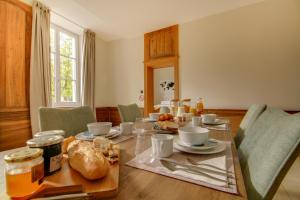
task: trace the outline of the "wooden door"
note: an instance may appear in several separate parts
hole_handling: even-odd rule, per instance
[[[29,109],[29,81],[30,59],[31,34],[32,20],[32,11],[31,7],[17,0],[0,0],[0,80],[0,151],[20,146],[24,146],[27,139],[31,138],[30,116]]]
[[[144,110],[144,115],[148,116],[149,113],[154,111],[154,99],[153,76],[153,70],[156,69],[166,67],[174,67],[174,81],[175,85],[174,98],[179,99],[179,72],[178,39],[178,24],[170,27],[165,28],[145,34],[144,37],[144,89],[145,93]]]

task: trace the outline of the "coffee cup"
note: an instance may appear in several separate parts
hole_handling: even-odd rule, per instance
[[[159,113],[151,113],[150,112],[149,117],[151,120],[155,120],[158,121],[159,117],[161,114]]]
[[[215,114],[203,114],[202,116],[201,114],[202,120],[202,122],[205,123],[214,123],[216,120],[217,115]]]
[[[171,156],[173,152],[173,136],[168,134],[156,134],[151,137],[152,147],[152,151],[153,157],[158,158],[162,158]]]
[[[129,135],[132,134],[134,123],[132,122],[124,122],[120,124],[120,130],[121,134],[125,135]]]

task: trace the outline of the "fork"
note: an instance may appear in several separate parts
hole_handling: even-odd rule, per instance
[[[213,165],[209,164],[202,163],[198,163],[194,160],[190,158],[187,158],[187,160],[190,164],[198,166],[200,165],[210,167],[221,171],[225,172],[229,174],[233,174],[234,173],[228,170],[223,169]]]

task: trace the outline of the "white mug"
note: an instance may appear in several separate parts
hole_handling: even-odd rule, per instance
[[[162,158],[171,156],[173,152],[173,136],[168,134],[156,134],[151,137],[152,147],[152,151],[153,157],[158,158]]]
[[[134,123],[132,122],[124,122],[120,124],[120,130],[121,134],[125,135],[129,135],[132,134],[133,130],[133,127]]]
[[[149,113],[149,118],[152,120],[158,120],[160,115],[162,114],[159,113]]]
[[[203,114],[202,116],[201,114],[202,120],[202,122],[205,123],[214,123],[216,119],[217,115],[215,114]]]
[[[197,116],[193,116],[195,117],[192,117],[192,126],[201,126],[202,118]]]

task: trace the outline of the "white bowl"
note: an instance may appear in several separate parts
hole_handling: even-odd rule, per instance
[[[95,123],[91,123],[87,124],[88,130],[88,131],[94,135],[104,135],[109,133],[112,126],[112,123],[110,122],[97,122]]]
[[[158,120],[160,115],[162,114],[159,113],[149,113],[149,118],[152,120]]]
[[[178,129],[179,135],[179,139],[185,143],[185,144],[192,145],[200,145],[206,143],[208,139],[208,136],[209,130],[205,128],[197,127],[183,127]]]

